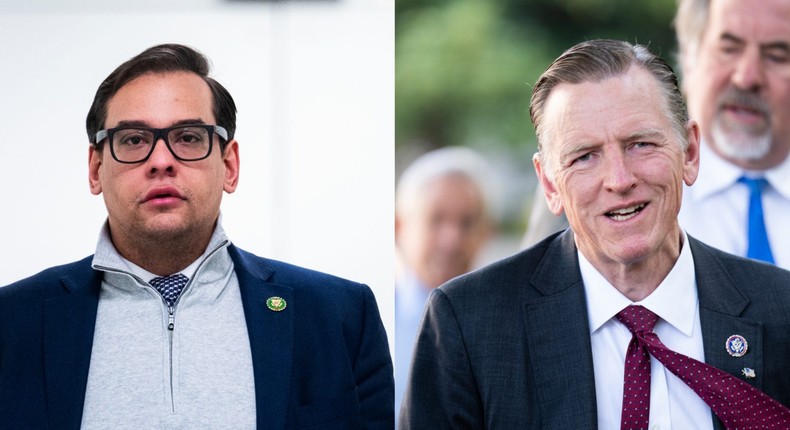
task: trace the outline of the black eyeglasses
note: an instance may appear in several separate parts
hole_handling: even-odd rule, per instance
[[[198,124],[189,124],[160,129],[156,128],[134,127],[120,127],[102,130],[98,131],[95,139],[97,148],[104,139],[108,139],[112,156],[117,162],[129,164],[144,162],[149,158],[153,151],[157,142],[162,139],[175,158],[181,161],[196,161],[208,158],[212,149],[214,132],[227,142],[228,136],[227,131],[222,126]]]

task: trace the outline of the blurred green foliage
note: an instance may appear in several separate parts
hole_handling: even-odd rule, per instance
[[[615,38],[648,45],[655,52],[674,62],[675,40],[671,23],[676,5],[673,0],[396,0],[396,148],[401,152],[414,145],[425,151],[447,145],[496,146],[521,152],[528,144],[530,156],[534,147],[534,133],[528,112],[531,86],[549,63],[566,49],[579,42],[597,38]]]

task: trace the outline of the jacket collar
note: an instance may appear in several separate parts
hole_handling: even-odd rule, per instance
[[[744,381],[761,390],[764,382],[761,370],[763,367],[763,328],[760,322],[742,317],[750,302],[749,297],[736,284],[731,275],[732,268],[725,267],[721,259],[716,256],[722,253],[690,237],[689,239],[695,263],[705,358],[705,362],[738,378],[746,367],[758,370],[755,376]],[[733,335],[743,336],[748,342],[748,354],[741,357],[733,357],[727,352],[726,345],[727,339]],[[714,420],[714,426],[718,429],[724,429],[718,420]]]
[[[239,282],[252,356],[255,387],[257,420],[259,428],[286,428],[287,414],[291,385],[294,339],[294,317],[299,310],[300,304],[295,299],[292,287],[276,284],[274,278],[275,271],[265,260],[240,250],[232,245],[227,248],[234,263],[236,275]],[[282,298],[286,305],[284,309],[276,311],[268,307],[267,300],[274,297]]]
[[[43,341],[44,371],[49,410],[50,428],[80,428],[89,368],[102,274],[90,267],[90,257],[74,264],[58,281],[61,289],[44,301],[44,326]]]
[[[543,243],[547,248],[542,260],[538,264],[530,284],[544,295],[528,301],[524,305],[526,336],[530,353],[536,386],[541,388],[537,392],[542,427],[547,428],[596,428],[597,424],[595,384],[593,369],[591,343],[584,290],[572,231],[568,229],[553,240]],[[560,371],[541,371],[541,369],[563,369]],[[556,324],[546,324],[547,321],[556,321]]]

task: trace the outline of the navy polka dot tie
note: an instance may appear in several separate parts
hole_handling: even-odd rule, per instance
[[[150,285],[154,287],[162,296],[166,301],[169,307],[172,307],[184,288],[188,281],[188,278],[184,275],[180,273],[163,277],[156,277],[150,281]]]
[[[651,354],[699,395],[728,429],[790,429],[790,410],[775,400],[743,381],[714,367],[668,349],[652,331],[658,319],[654,313],[642,306],[629,306],[615,316],[633,333],[626,355],[623,400],[621,420],[621,429],[647,429],[649,421],[650,383],[650,358]]]

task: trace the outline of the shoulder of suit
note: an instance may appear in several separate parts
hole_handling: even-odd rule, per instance
[[[45,294],[51,291],[61,289],[60,280],[65,277],[76,276],[91,277],[94,271],[91,266],[93,256],[90,256],[78,261],[48,268],[36,274],[0,288],[0,299],[21,296]]]
[[[234,248],[236,254],[235,263],[244,265],[247,270],[262,270],[270,273],[267,282],[288,286],[297,290],[324,292],[326,291],[336,293],[347,290],[352,292],[369,291],[369,287],[361,283],[342,278],[334,275],[288,263],[283,261],[262,257],[238,248]],[[230,252],[234,256],[234,251]]]
[[[498,295],[509,296],[508,292],[524,293],[530,286],[530,281],[546,255],[547,251],[552,247],[559,246],[561,232],[551,235],[533,246],[468,273],[455,278],[438,288],[449,297],[459,297],[468,295],[486,297],[490,295]]]
[[[740,284],[751,285],[759,283],[765,284],[779,284],[790,291],[790,271],[774,265],[746,258],[728,253],[706,244],[694,238],[689,236],[689,241],[695,260],[695,264],[707,264],[714,261],[725,271],[737,280],[741,280]]]

